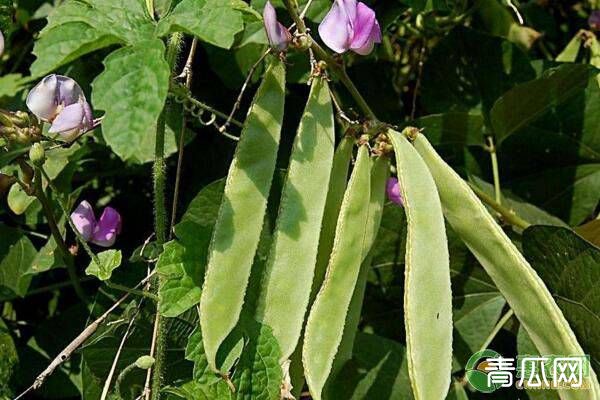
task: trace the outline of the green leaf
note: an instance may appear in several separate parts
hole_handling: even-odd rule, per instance
[[[283,377],[282,371],[279,361],[282,357],[278,343],[271,330],[268,326],[257,322],[248,318],[242,323],[244,334],[248,341],[243,351],[236,370],[235,385],[238,389],[236,400],[280,400],[280,389]]]
[[[165,244],[163,252],[160,256],[156,266],[158,272],[162,278],[159,290],[159,312],[166,317],[175,317],[197,304],[200,300],[202,281],[210,235],[210,231],[199,237],[197,241],[190,242],[184,245],[177,241],[172,241]]]
[[[364,259],[363,247],[367,231],[369,213],[367,205],[370,199],[370,178],[371,162],[368,147],[362,146],[359,151],[356,163],[343,199],[338,219],[333,246],[325,279],[311,307],[306,324],[302,356],[306,380],[312,397],[317,400],[322,399],[322,391],[331,371],[334,359],[341,341],[347,313],[358,277],[361,264]]]
[[[167,96],[170,72],[164,57],[165,46],[161,40],[156,39],[117,50],[104,60],[105,70],[94,80],[92,100],[96,109],[106,111],[102,126],[102,133],[107,143],[121,159],[140,163],[152,160],[154,154],[156,126]],[[168,140],[174,140],[170,135]]]
[[[416,148],[426,162],[436,182],[444,210],[444,215],[452,227],[481,263],[507,301],[521,323],[527,330],[538,349],[544,354],[559,354],[584,355],[583,351],[563,314],[543,282],[468,186],[439,156],[423,136],[419,135],[414,142]],[[584,394],[571,390],[563,390],[560,397],[578,399],[588,398],[588,394]],[[600,392],[596,377],[592,376],[591,384],[593,392]]]
[[[479,351],[494,328],[506,303],[502,295],[457,235],[448,226],[447,230],[450,255],[450,270],[452,279],[453,301],[453,322],[454,326],[453,341],[453,353],[454,361],[453,372],[463,369],[466,363],[473,353]]]
[[[600,288],[597,284],[600,280],[600,248],[596,247],[583,239],[567,228],[546,226],[533,226],[525,230],[523,237],[523,250],[526,257],[552,293],[578,338],[584,349],[591,356],[592,366],[595,370],[600,370]]]
[[[566,64],[545,72],[541,78],[513,88],[498,100],[491,112],[492,124],[500,146],[498,153],[501,173],[504,177],[503,187],[511,189],[513,193],[561,218],[571,225],[577,225],[593,214],[598,201],[597,193],[600,189],[600,89],[596,78],[597,72],[593,67],[577,64]]]
[[[40,77],[49,72],[86,54],[117,43],[132,44],[153,38],[154,25],[147,16],[141,2],[137,0],[68,0],[58,7],[54,9],[48,18],[48,25],[41,31],[39,39],[36,43],[33,52],[37,57],[31,68],[31,76]]]
[[[584,65],[565,65],[548,71],[540,78],[515,87],[502,96],[494,105],[490,113],[492,126],[498,143],[500,143],[512,134],[517,132],[531,122],[585,91],[589,84],[598,86],[596,79],[596,70]]]
[[[13,97],[17,95],[20,91],[24,89],[30,78],[23,78],[21,74],[7,74],[0,77],[0,98],[5,96],[9,97]],[[0,167],[2,166],[2,162],[0,162]]]
[[[434,181],[423,160],[405,137],[398,133],[390,130],[389,134],[396,154],[396,164],[408,225],[405,259],[405,280],[404,305],[408,367],[415,399],[425,399],[442,398],[446,396],[450,382],[452,357],[452,298],[447,241],[440,199]],[[434,367],[430,362],[433,357],[438,361]]]
[[[582,39],[578,32],[571,40],[559,55],[554,59],[558,62],[575,62],[579,53],[581,47],[583,43]]]
[[[424,133],[433,145],[440,146],[485,146],[484,129],[484,118],[479,114],[474,114],[463,112],[450,112],[448,113],[428,115],[413,121],[413,125],[423,129],[423,135]]]
[[[275,166],[282,122],[285,88],[285,68],[279,60],[274,59],[266,72],[247,117],[228,176],[224,194],[211,242],[208,265],[200,305],[200,319],[204,337],[205,350],[212,368],[216,370],[216,355],[220,345],[236,324],[241,311],[252,264],[259,240]]]
[[[13,398],[15,394],[11,391],[9,383],[19,360],[17,349],[10,333],[10,331],[2,319],[0,319],[0,398]]]
[[[122,255],[120,250],[112,250],[107,250],[97,254],[97,257],[100,263],[99,265],[93,260],[91,260],[89,265],[85,271],[87,275],[91,275],[95,276],[102,281],[110,279],[111,276],[114,269],[118,268],[120,266],[122,259]]]
[[[232,46],[236,34],[242,30],[244,26],[241,12],[234,6],[234,2],[230,1],[216,0],[183,0],[178,4],[168,16],[159,22],[157,29],[158,35],[165,35],[170,32],[181,31],[197,36],[201,40],[216,46],[228,49]]]
[[[372,399],[391,399],[406,400],[413,399],[408,373],[405,347],[399,343],[376,335],[359,332],[356,337],[354,344],[354,352],[352,360],[347,362],[328,389],[331,399],[359,400]]]
[[[299,339],[310,296],[322,222],[331,171],[335,140],[332,105],[327,82],[316,77],[313,82],[307,103],[295,139],[290,159],[286,181],[282,193],[274,236],[261,285],[261,290],[256,313],[256,319],[272,328],[273,334],[281,346],[282,361],[286,360],[293,352]]]
[[[500,96],[517,83],[535,79],[535,73],[526,55],[516,46],[504,39],[461,27],[454,29],[436,45],[424,66],[422,84],[422,103],[428,113],[445,113],[457,111],[472,111],[479,112],[486,118],[493,104]]]
[[[508,190],[502,190],[502,204],[506,207],[514,212],[528,222],[535,225],[541,224],[546,225],[560,226],[567,227],[568,225],[560,219],[548,213],[532,204],[528,203]],[[470,176],[469,181],[492,197],[494,194],[494,187],[493,185],[474,176]]]
[[[31,275],[27,274],[27,270],[35,258],[37,251],[29,239],[25,236],[17,231],[0,223],[0,293],[4,296],[6,289],[13,293],[19,296],[24,296],[27,292],[31,279]]]

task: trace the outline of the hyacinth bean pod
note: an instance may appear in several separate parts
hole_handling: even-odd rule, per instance
[[[300,336],[311,289],[322,221],[331,171],[335,143],[333,113],[328,84],[324,79],[314,78],[309,96],[292,149],[287,178],[283,189],[274,237],[269,256],[258,302],[257,319],[272,328],[281,350],[281,361],[288,359],[294,350]]]
[[[347,184],[349,168],[352,157],[352,152],[354,144],[354,139],[346,135],[339,144],[335,152],[330,177],[329,185],[323,218],[320,239],[312,289],[311,298],[314,298],[320,287],[325,276],[331,250],[333,246],[337,220]]]
[[[562,312],[541,279],[462,178],[446,164],[423,135],[418,135],[414,142],[414,146],[426,162],[438,188],[446,219],[482,265],[510,306],[541,354],[583,355],[584,353]],[[559,391],[561,399],[600,399],[600,392],[595,374],[591,370],[591,390],[565,390]]]
[[[208,264],[200,304],[200,322],[206,354],[210,367],[217,371],[216,355],[220,345],[235,326],[239,318],[254,256],[258,245],[276,161],[283,115],[285,92],[285,67],[279,59],[273,59],[265,74],[248,114],[227,178],[222,201],[210,244]]]
[[[341,339],[348,309],[363,258],[363,248],[368,224],[370,193],[370,179],[371,161],[368,148],[362,145],[358,152],[358,157],[344,196],[337,223],[334,242],[324,282],[311,308],[306,325],[303,352],[303,362],[306,380],[313,399],[320,400],[323,388],[330,373]]]
[[[416,400],[444,399],[450,384],[452,361],[452,302],[448,247],[441,205],[434,181],[423,160],[403,135],[397,132],[389,131],[389,136],[392,142],[396,156],[397,171],[408,224],[405,260],[405,276],[404,305],[408,368],[414,396]]]
[[[386,195],[385,187],[389,174],[390,161],[388,157],[384,156],[378,158],[373,164],[371,175],[371,183],[368,222],[363,249],[363,261],[354,290],[344,328],[344,333],[334,363],[332,370],[332,378],[336,375],[346,362],[351,359],[354,342],[360,319],[368,275],[371,267],[371,259],[368,255],[375,241],[380,226]]]

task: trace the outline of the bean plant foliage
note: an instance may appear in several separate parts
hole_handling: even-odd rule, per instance
[[[600,213],[600,9],[596,0],[561,2],[498,0],[271,0],[0,0],[0,373],[0,399],[187,399],[191,400],[372,399],[600,399]],[[490,348],[505,357],[552,355],[588,356],[584,390],[538,390],[505,385],[487,394],[473,383],[472,354]]]

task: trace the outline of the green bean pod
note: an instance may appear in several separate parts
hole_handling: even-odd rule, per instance
[[[293,146],[285,184],[283,189],[274,236],[261,286],[256,315],[258,320],[271,327],[282,352],[280,362],[288,359],[293,352],[300,336],[311,290],[322,222],[330,176],[335,143],[333,113],[328,84],[323,78],[314,78],[309,96]]]
[[[257,248],[276,162],[278,147],[283,116],[285,87],[285,68],[280,60],[274,59],[266,71],[248,114],[227,178],[222,201],[210,244],[207,270],[200,303],[200,323],[203,334],[203,341],[208,362],[212,369],[217,370],[216,355],[220,345],[235,326],[239,318],[254,256]]]
[[[407,355],[409,375],[415,400],[444,399],[449,389],[451,376],[452,356],[452,301],[448,246],[440,199],[433,179],[425,163],[405,137],[397,132],[388,131],[396,156],[397,171],[408,224],[405,263],[404,311],[407,348]]]
[[[446,164],[423,135],[418,135],[414,141],[414,146],[428,165],[439,191],[446,219],[482,265],[504,297],[542,355],[567,355],[578,356],[584,353],[562,312],[541,279],[461,177]],[[600,399],[600,391],[596,375],[590,370],[591,390],[559,390],[560,399]]]
[[[368,223],[368,206],[370,199],[370,176],[371,162],[368,148],[362,145],[359,149],[357,160],[342,202],[337,224],[333,246],[325,278],[312,306],[307,320],[304,339],[303,360],[305,375],[311,394],[315,400],[320,400],[322,391],[328,377],[342,337],[346,316],[363,258],[363,249]]]
[[[334,240],[336,227],[341,205],[347,185],[349,169],[352,158],[352,152],[354,145],[354,139],[348,136],[344,136],[336,149],[333,160],[333,165],[331,170],[329,186],[323,219],[317,258],[312,288],[311,299],[314,299],[322,283],[325,276]]]
[[[371,267],[371,259],[368,255],[375,241],[380,226],[386,195],[386,183],[389,176],[390,161],[388,157],[384,156],[378,158],[373,164],[371,175],[371,182],[368,223],[363,250],[363,260],[350,304],[344,328],[344,333],[337,353],[334,362],[331,375],[335,376],[347,361],[351,359],[354,342],[360,319],[368,275]]]

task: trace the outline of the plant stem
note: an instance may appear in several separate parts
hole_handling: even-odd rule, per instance
[[[135,295],[143,297],[148,298],[154,301],[158,301],[158,296],[152,293],[142,290],[132,289],[126,286],[108,281],[105,281],[105,284],[110,288]]]
[[[327,63],[327,66],[335,73],[354,99],[365,115],[371,120],[378,121],[376,116],[349,77],[343,65],[339,63],[332,57],[313,39],[311,44],[311,48],[318,57]],[[303,20],[299,15],[296,8],[292,0],[283,0],[288,12],[296,25],[299,32],[303,34],[307,34],[306,26]]]
[[[179,198],[179,192],[185,143],[184,144],[184,139],[187,126],[187,119],[185,113],[182,116],[182,123],[180,132],[177,164],[175,181],[173,193],[171,216],[171,220],[169,230],[169,239],[171,239],[173,234],[173,229],[177,219],[177,209]],[[198,39],[194,37],[191,44],[189,53],[182,73],[185,78],[185,88],[189,91],[191,87],[193,76],[193,60],[197,49]]]
[[[35,194],[42,206],[43,211],[46,217],[52,235],[56,243],[62,258],[65,263],[68,275],[72,285],[78,297],[82,300],[87,303],[87,298],[78,278],[75,268],[73,256],[71,255],[59,229],[56,221],[52,207],[44,191],[42,183],[42,177],[43,173],[41,167],[36,167],[34,175]],[[68,218],[68,214],[65,213],[65,217]]]
[[[498,164],[497,155],[494,139],[490,136],[487,137],[488,143],[487,149],[490,154],[492,167],[493,178],[495,193],[495,199],[498,204],[502,204],[501,196],[501,192],[499,172],[499,168]]]
[[[486,349],[491,343],[495,337],[502,328],[510,318],[514,315],[514,311],[510,308],[502,317],[494,327],[482,345],[480,349],[480,351],[482,351]]]
[[[69,211],[67,205],[63,201],[58,194],[58,190],[44,169],[41,166],[39,169],[46,179],[50,187],[57,195],[57,201],[62,211],[66,217],[68,224],[76,237],[78,241],[82,246],[90,258],[99,266],[102,265],[98,257],[91,249],[74,224],[69,216]]]
[[[479,188],[472,184],[470,184],[470,187],[479,198],[497,212],[502,218],[506,222],[523,230],[530,226],[531,224],[521,218],[512,211],[498,203],[490,196]]]
[[[154,199],[155,227],[156,241],[158,245],[164,244],[167,236],[167,217],[165,195],[166,169],[164,153],[166,116],[170,107],[170,103],[167,99],[167,101],[157,123],[155,139],[155,153],[153,169],[154,186],[153,184]],[[152,377],[150,396],[151,400],[156,400],[160,399],[160,392],[162,383],[165,354],[166,350],[165,323],[159,312],[159,303],[157,302],[155,322],[155,363],[152,370],[148,370]],[[179,33],[174,33],[169,38],[166,53],[166,59],[172,72],[174,70],[183,38],[183,34]],[[156,292],[161,283],[161,279],[159,275],[153,285]]]

